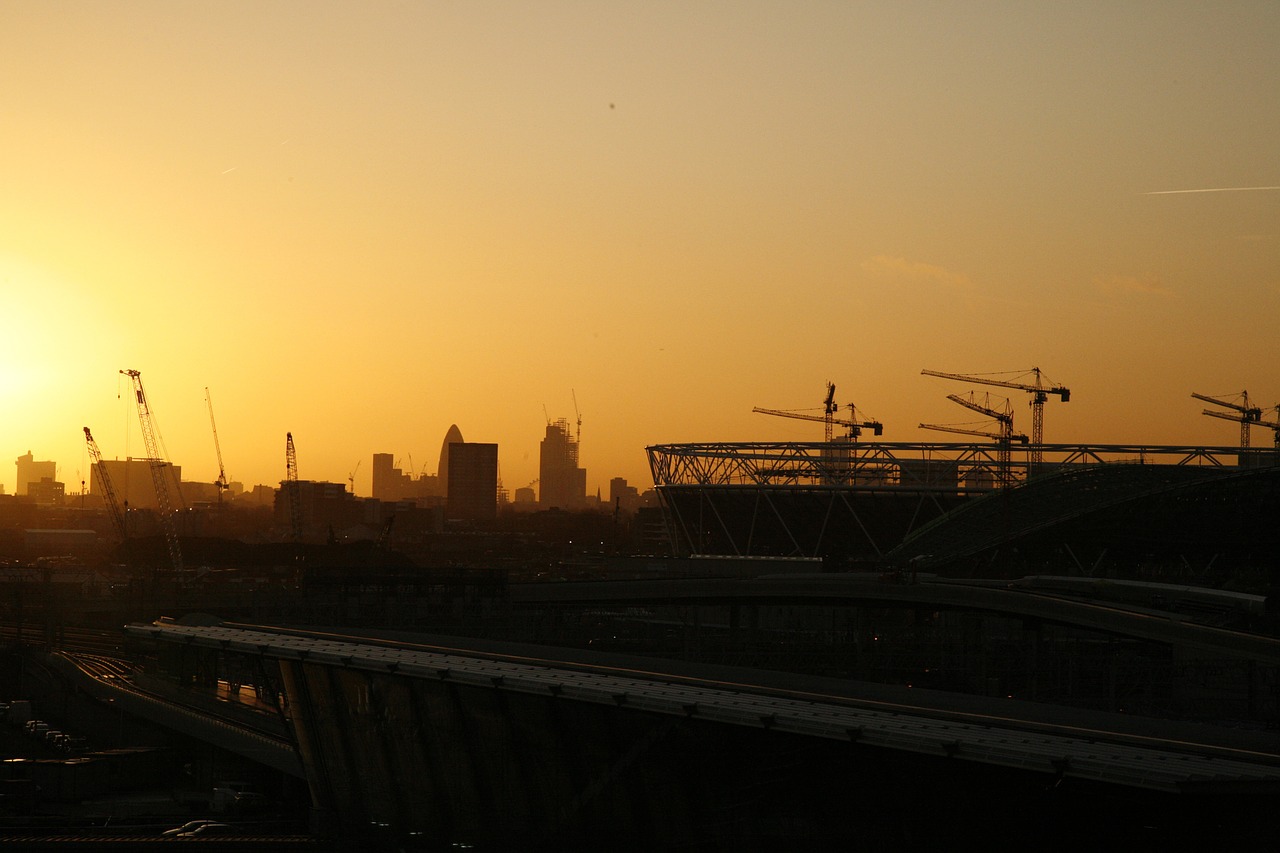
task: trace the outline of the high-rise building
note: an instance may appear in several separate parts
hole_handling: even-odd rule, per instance
[[[155,489],[150,460],[129,457],[125,460],[102,460],[118,503],[131,509],[159,509],[159,501]],[[181,466],[164,463],[165,482],[170,502],[170,509],[177,510],[184,505],[180,484],[181,476]],[[90,467],[89,491],[91,495],[105,496],[105,490],[100,480],[96,464]]]
[[[446,444],[448,460],[447,473],[448,479],[446,511],[448,517],[454,519],[482,520],[497,517],[497,490],[498,446],[492,443],[476,443],[454,442]]]
[[[444,485],[446,490],[446,495],[448,494],[449,474],[449,449],[452,444],[465,442],[459,429],[455,423],[448,430],[442,444],[438,465],[437,474],[440,483]]]
[[[629,485],[625,478],[615,477],[610,480],[610,495],[609,500],[610,508],[619,513],[627,515],[634,514],[641,504],[640,496],[637,488]]]
[[[579,456],[578,442],[570,433],[568,422],[564,418],[547,424],[545,437],[540,444],[540,458],[539,477],[540,503],[542,508],[578,509],[586,503],[586,471],[578,466]]]
[[[379,500],[388,501],[400,500],[403,496],[402,480],[404,476],[400,470],[394,466],[393,455],[389,453],[374,453],[372,459],[372,497]]]
[[[16,459],[17,472],[16,487],[15,495],[28,495],[28,486],[32,483],[39,483],[46,478],[52,481],[56,479],[56,463],[52,461],[36,461],[30,451]]]

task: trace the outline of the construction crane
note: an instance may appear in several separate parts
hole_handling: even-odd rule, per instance
[[[878,436],[883,433],[883,425],[877,421],[865,421],[861,422],[849,420],[809,414],[797,411],[781,410],[775,410],[756,407],[752,411],[757,413],[804,420],[825,422],[828,426],[827,441],[833,441],[831,425],[839,425],[847,428],[849,438],[856,439],[864,428],[873,430],[874,434]]]
[[[1030,371],[1034,376],[1034,381],[1030,383],[1003,380],[991,378],[994,374],[984,375],[963,375],[922,369],[922,374],[937,377],[997,387],[1009,388],[1031,392],[1032,427],[1030,439],[1032,447],[1030,458],[1031,464],[1040,464],[1043,460],[1043,453],[1039,446],[1043,444],[1043,410],[1044,404],[1050,394],[1058,395],[1063,403],[1070,400],[1070,390],[1063,385],[1046,385],[1039,367],[1033,367]]]
[[[103,491],[104,497],[115,527],[122,541],[128,539],[128,534],[125,516],[118,503],[113,484],[106,466],[89,428],[87,426],[83,428],[92,464],[97,472],[98,479]]]
[[[300,542],[302,523],[301,517],[300,490],[297,469],[296,451],[291,432],[286,433],[286,472],[285,489],[290,508],[291,530],[294,543]]]
[[[1280,405],[1273,407],[1277,414],[1277,418],[1275,421],[1259,420],[1258,425],[1273,429],[1273,442],[1277,451],[1280,451]]]
[[[205,387],[205,393],[207,406],[209,414],[219,470],[218,477],[214,484],[217,491],[219,505],[221,506],[224,492],[229,486],[223,463],[211,399],[208,387]]]
[[[968,399],[954,394],[948,395],[947,399],[974,411],[995,419],[999,427],[999,432],[992,432],[956,427],[921,423],[919,428],[994,438],[997,443],[997,464],[999,480],[1002,486],[1009,485],[1012,481],[1011,470],[1011,446],[1015,441],[1024,445],[1028,443],[1028,437],[1024,434],[1013,434],[1013,416],[1006,399],[1004,409],[995,409],[990,406],[990,399],[986,398],[986,404],[980,404],[974,399],[972,393]]]
[[[1239,396],[1242,402],[1238,403],[1192,392],[1191,396],[1196,399],[1233,410],[1238,414],[1233,415],[1222,412],[1207,409],[1203,410],[1202,414],[1227,420],[1235,421],[1240,424],[1240,446],[1241,450],[1248,450],[1250,443],[1250,424],[1261,424],[1262,408],[1251,405],[1247,391],[1242,391]],[[1280,433],[1277,433],[1277,442],[1280,443]]]
[[[883,431],[883,425],[877,421],[856,421],[856,411],[853,404],[849,404],[851,419],[842,419],[834,417],[839,408],[834,401],[835,385],[829,382],[823,408],[824,413],[820,415],[808,414],[801,410],[779,410],[756,407],[751,411],[774,416],[823,422],[825,440],[828,444],[833,441],[835,424],[848,428],[848,438],[855,441],[864,429],[872,429],[875,435],[880,436]]]
[[[576,391],[571,388],[571,393],[573,400],[575,410],[576,422],[576,431],[575,442],[580,448],[581,440],[581,430],[582,418],[576,399]]]
[[[172,566],[178,573],[183,569],[182,557],[174,522],[168,487],[166,469],[171,470],[160,454],[153,420],[139,370],[121,370],[120,373],[131,377],[144,442],[148,455],[148,460],[159,507],[160,515]]]
[[[351,494],[354,495],[354,481],[355,475],[358,471],[362,460],[358,460],[348,477],[350,485]]]

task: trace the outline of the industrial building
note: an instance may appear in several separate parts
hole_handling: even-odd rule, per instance
[[[43,480],[57,481],[56,463],[52,461],[35,461],[32,451],[16,459],[16,484],[15,495],[23,496],[28,494],[30,484],[39,483]]]
[[[153,460],[129,458],[125,460],[100,460],[99,464],[105,469],[114,492],[115,500],[128,509],[160,509],[160,502],[157,496],[152,471]],[[159,464],[164,472],[169,498],[176,509],[184,505],[181,487],[181,466],[162,461]],[[89,494],[105,499],[106,491],[98,465],[90,467],[90,483]]]

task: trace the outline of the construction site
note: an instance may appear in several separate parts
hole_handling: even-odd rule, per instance
[[[1045,402],[1071,400],[1067,386],[1046,382],[1037,367],[1016,379],[925,370],[921,373],[959,383],[1025,392],[1030,397],[1031,435],[1015,431],[1011,402],[974,391],[948,394],[947,399],[988,419],[985,425],[918,424],[920,428],[983,438],[975,443],[880,442],[885,426],[848,405],[849,417],[841,417],[832,383],[820,410],[754,409],[759,413],[824,423],[823,442],[657,444],[646,449],[676,553],[746,557],[799,557],[822,560],[828,570],[862,569],[927,572],[966,577],[1011,578],[1042,574],[1128,578],[1269,589],[1279,553],[1280,535],[1270,522],[1280,505],[1280,424],[1242,392],[1236,400],[1193,393],[1192,398],[1211,405],[1202,414],[1240,424],[1239,444],[1215,446],[1064,444],[1044,441]],[[1260,449],[1250,445],[1251,428],[1271,429],[1275,441]]]

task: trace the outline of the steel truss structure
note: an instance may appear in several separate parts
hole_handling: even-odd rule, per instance
[[[914,531],[975,498],[1055,474],[1118,465],[1213,468],[1223,471],[1277,466],[1280,455],[1272,451],[1246,451],[1233,447],[1044,444],[1021,447],[1005,461],[995,443],[857,442],[723,443],[656,445],[646,449],[671,539],[679,553],[743,556],[822,556],[879,561]]]

